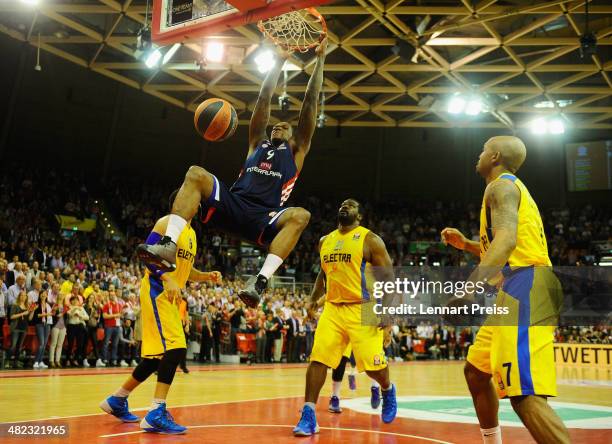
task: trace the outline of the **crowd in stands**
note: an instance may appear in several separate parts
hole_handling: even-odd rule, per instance
[[[574,326],[570,327],[566,326],[558,328],[555,333],[555,342],[589,344],[612,344],[612,329],[608,326],[599,325],[601,326],[584,326],[580,327]]]
[[[0,174],[0,327],[0,336],[5,366],[18,366],[29,342],[27,331],[34,331],[37,347],[28,354],[28,361],[35,368],[71,366],[129,366],[138,363],[142,328],[140,323],[138,293],[143,272],[133,253],[135,245],[142,241],[156,218],[167,212],[167,189],[149,184],[111,183],[92,197],[85,183],[74,179],[72,175],[52,171],[10,167],[11,174]],[[254,362],[307,361],[312,345],[317,321],[307,318],[304,305],[308,287],[270,289],[257,309],[246,308],[236,296],[242,284],[241,275],[254,272],[260,266],[256,259],[240,261],[239,242],[226,234],[198,227],[200,244],[196,266],[203,270],[220,270],[225,275],[222,285],[190,283],[184,293],[181,308],[186,335],[195,344],[194,360],[219,362],[221,352],[234,353],[242,349],[236,333],[254,335],[256,345],[249,358]],[[469,237],[478,239],[478,205],[444,204],[440,202],[386,202],[375,205],[364,204],[366,217],[363,223],[383,237],[395,265],[467,265],[472,262],[465,254],[439,244],[439,231],[445,226],[456,226]],[[566,209],[544,211],[544,217],[552,260],[559,265],[587,264],[592,253],[590,241],[611,239],[612,211],[586,206],[574,210]],[[476,334],[471,328],[456,328],[426,324],[394,328],[386,351],[390,357],[405,360],[420,358],[463,359]],[[335,228],[338,203],[310,197],[297,203],[312,212],[311,221],[300,242],[278,273],[311,282],[320,269],[315,246],[320,236]],[[98,199],[105,202],[124,233],[123,237],[117,237],[100,228],[91,232],[60,231],[53,214],[69,214],[79,218],[99,218]],[[610,343],[610,331],[602,328],[559,329],[557,339],[569,342]]]

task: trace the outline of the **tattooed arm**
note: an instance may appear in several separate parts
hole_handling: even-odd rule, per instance
[[[485,203],[490,210],[493,235],[493,240],[488,249],[481,259],[479,266],[472,275],[474,281],[486,279],[490,280],[500,272],[507,262],[516,247],[518,223],[518,210],[520,202],[520,192],[516,185],[509,180],[501,179],[490,184],[485,191]]]

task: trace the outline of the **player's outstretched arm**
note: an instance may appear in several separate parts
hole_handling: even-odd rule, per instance
[[[490,184],[485,191],[485,203],[490,208],[493,236],[493,240],[482,258],[477,271],[476,280],[490,280],[496,276],[507,263],[516,246],[518,225],[518,210],[520,202],[520,192],[515,184],[506,180],[499,180]]]
[[[317,109],[319,95],[323,84],[323,71],[327,45],[327,38],[324,38],[316,50],[317,60],[312,74],[309,81],[300,113],[299,120],[295,135],[296,147],[296,155],[304,156],[308,153],[316,125]]]
[[[222,276],[220,272],[216,271],[209,272],[205,272],[192,268],[188,277],[188,281],[197,282],[210,282],[218,284],[222,282]]]
[[[468,239],[462,232],[455,228],[446,227],[441,231],[441,235],[442,241],[445,245],[450,245],[460,250],[467,251],[475,256],[480,257],[480,247],[479,243]]]
[[[266,129],[269,123],[271,102],[283,65],[289,56],[289,53],[281,49],[277,50],[277,59],[275,64],[268,73],[263,83],[256,103],[253,112],[250,123],[249,132],[249,156],[256,147],[258,143],[266,138]]]

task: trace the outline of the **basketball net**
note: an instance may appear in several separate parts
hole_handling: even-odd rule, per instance
[[[276,44],[287,50],[294,51],[306,52],[311,48],[317,46],[325,36],[327,28],[324,18],[315,8],[307,8],[300,10],[290,12],[279,16],[261,20],[258,24],[259,29]]]

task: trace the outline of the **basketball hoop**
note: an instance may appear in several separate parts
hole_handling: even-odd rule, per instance
[[[306,8],[263,20],[258,22],[258,26],[262,33],[272,40],[276,44],[289,51],[295,51],[306,52],[311,48],[318,46],[325,36],[327,32],[327,28],[326,23],[322,15],[314,8]]]

